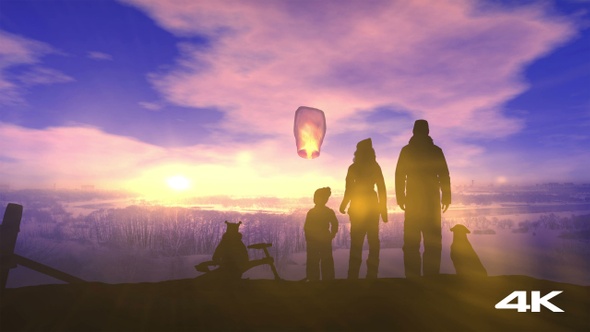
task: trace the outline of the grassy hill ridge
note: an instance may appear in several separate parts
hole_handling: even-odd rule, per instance
[[[328,282],[309,282],[258,280],[244,280],[234,283],[213,282],[196,279],[173,280],[155,283],[117,284],[91,283],[63,285],[46,285],[7,289],[1,297],[0,330],[5,331],[19,330],[70,331],[192,331],[198,330],[243,331],[429,331],[578,331],[590,329],[590,287],[559,283],[522,276],[501,276],[478,279],[466,279],[453,275],[442,275],[437,278],[357,280],[336,280]],[[564,291],[549,301],[566,312],[554,313],[543,307],[539,313],[495,309],[493,305],[516,290],[540,291],[542,296],[554,290]]]

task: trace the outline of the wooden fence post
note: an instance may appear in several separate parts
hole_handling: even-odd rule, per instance
[[[16,263],[13,258],[14,251],[18,234],[20,230],[20,225],[22,217],[23,206],[18,204],[9,203],[6,208],[2,223],[0,227],[0,289],[5,289],[10,269],[16,267]]]

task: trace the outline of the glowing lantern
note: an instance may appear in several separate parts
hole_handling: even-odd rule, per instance
[[[298,155],[303,158],[310,159],[317,158],[320,154],[320,150],[326,131],[326,122],[324,112],[318,109],[302,106],[297,109],[295,113],[294,126],[294,132]]]

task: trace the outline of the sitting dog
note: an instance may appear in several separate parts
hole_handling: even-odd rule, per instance
[[[453,233],[453,241],[451,245],[451,259],[455,268],[457,275],[464,276],[487,276],[487,272],[466,236],[470,232],[464,225],[458,224],[450,229]]]

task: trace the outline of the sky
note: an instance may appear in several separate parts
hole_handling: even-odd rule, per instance
[[[549,182],[590,182],[590,2],[581,0],[539,1],[411,0],[313,0],[204,1],[184,0],[0,0],[0,184],[14,188],[78,188],[85,184],[104,189],[126,189],[149,195],[238,196],[311,197],[315,189],[329,185],[335,193],[344,191],[344,180],[358,141],[371,137],[391,197],[394,192],[394,173],[400,149],[409,141],[415,119],[429,120],[431,137],[444,151],[454,185],[531,184]],[[324,110],[327,128],[319,158],[309,160],[298,156],[293,131],[294,113],[300,105]]]

